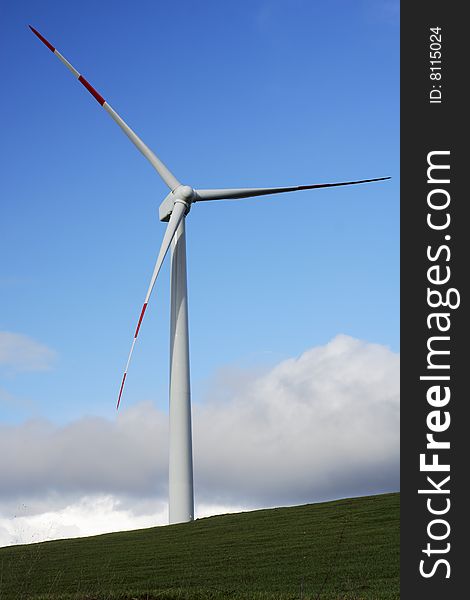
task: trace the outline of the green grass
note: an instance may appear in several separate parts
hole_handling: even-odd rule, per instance
[[[389,600],[399,599],[399,494],[386,494],[318,504],[264,510],[206,518],[190,523],[82,538],[0,548],[0,599],[83,600],[137,599],[150,600]]]

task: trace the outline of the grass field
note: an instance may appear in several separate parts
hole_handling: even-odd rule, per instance
[[[257,511],[206,518],[191,523],[82,538],[0,548],[0,599],[95,600],[115,599],[178,600],[390,600],[399,598],[399,494],[386,494],[325,503]]]

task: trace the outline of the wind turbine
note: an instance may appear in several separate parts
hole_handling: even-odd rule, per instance
[[[195,189],[188,185],[182,184],[168,168],[137,135],[84,77],[70,64],[66,58],[33,27],[29,26],[32,31],[57,57],[85,87],[154,167],[170,191],[159,207],[159,219],[168,223],[136,328],[130,351],[118,394],[117,409],[120,403],[133,351],[156,279],[168,250],[171,244],[170,384],[169,395],[170,428],[169,445],[169,521],[173,523],[192,521],[194,517],[193,471],[191,417],[187,288],[185,229],[185,219],[194,203],[203,201],[246,198],[288,192],[360,184],[391,179],[386,177],[353,181],[282,187],[226,189]]]

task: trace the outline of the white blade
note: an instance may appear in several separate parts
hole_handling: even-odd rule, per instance
[[[187,208],[185,204],[177,201],[174,206],[162,243],[156,262],[150,283],[137,325],[121,384],[117,404],[117,410],[119,407],[130,362],[141,325],[148,303],[151,294],[164,259],[174,236],[182,219],[183,219]]]
[[[211,189],[195,190],[196,194],[195,201],[203,201],[223,199],[237,199],[265,195],[304,190],[342,186],[360,184],[390,179],[390,177],[379,178],[344,182],[319,184],[288,187],[262,188],[215,189]]]
[[[181,184],[166,166],[123,120],[116,112],[79,72],[35,29],[31,26],[29,26],[33,32],[59,59],[74,75],[108,113],[138,149],[149,161],[159,174],[163,180],[172,191]]]

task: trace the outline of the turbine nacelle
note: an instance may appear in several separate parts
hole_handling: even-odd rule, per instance
[[[168,222],[173,211],[174,206],[176,202],[181,202],[185,204],[187,208],[186,213],[187,215],[190,211],[191,203],[195,201],[196,197],[195,191],[192,187],[185,185],[180,185],[167,195],[159,207],[159,217],[160,221]]]

